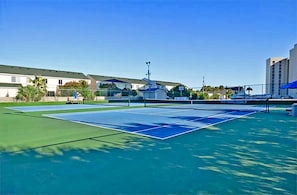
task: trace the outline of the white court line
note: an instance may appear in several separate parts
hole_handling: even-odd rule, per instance
[[[236,115],[236,117],[229,119],[224,120],[216,123],[211,124],[201,127],[199,127],[195,129],[193,129],[189,131],[184,132],[170,136],[167,137],[162,139],[163,140],[164,140],[172,138],[185,134],[200,130],[200,129],[204,129],[208,127],[217,125],[223,123],[234,120],[236,119],[245,117],[249,115],[257,113],[256,111],[251,112],[253,111],[250,112],[252,113],[248,113],[244,115]]]
[[[229,121],[239,118],[245,117],[245,116],[256,113],[256,111],[251,112],[243,115],[233,115],[232,118],[227,119],[216,123],[210,124],[192,129],[187,131],[163,138],[150,135],[143,134],[140,132],[143,132],[161,128],[166,128],[171,125],[176,125],[185,124],[191,122],[199,121],[204,120],[208,118],[214,118],[221,115],[227,115],[238,111],[233,111],[229,112],[219,113],[212,115],[211,115],[197,119],[190,120],[183,122],[177,122],[175,123],[162,125],[137,131],[130,131],[119,129],[113,126],[127,127],[131,127],[132,126],[120,124],[122,125],[117,125],[108,123],[106,124],[108,127],[100,125],[100,122],[99,125],[94,122],[83,121],[75,120],[69,120],[62,117],[63,115],[72,115],[86,113],[94,113],[115,112],[120,112],[132,114],[140,114],[133,112],[124,112],[131,109],[126,109],[124,110],[114,110],[102,111],[82,112],[70,113],[42,115],[44,116],[61,120],[73,122],[86,125],[102,128],[114,130],[122,132],[129,133],[142,136],[153,138],[161,140],[164,140],[182,135],[188,133],[212,126]],[[151,115],[148,113],[140,113],[141,114],[146,115]],[[60,115],[61,117],[57,116],[52,116],[55,115]]]
[[[160,141],[160,137],[158,137],[137,133],[137,131],[128,131],[124,130],[111,127],[102,126],[91,123],[83,122],[76,120],[69,120],[67,119],[54,116],[46,115],[42,115],[50,118],[52,118],[65,121],[70,122],[74,122],[74,123],[86,125],[95,127],[100,128],[108,129],[116,131],[120,131],[120,132],[133,134],[144,137],[148,137],[156,139],[159,139]],[[112,126],[114,126],[113,124]],[[124,126],[123,124],[122,126]],[[127,127],[129,127],[128,125]]]
[[[218,113],[218,114],[211,115],[206,117],[202,117],[198,119],[189,120],[182,122],[178,122],[170,124],[163,125],[157,126],[159,127],[154,127],[142,130],[136,131],[138,132],[147,131],[156,129],[164,127],[167,127],[173,125],[179,125],[186,124],[190,122],[194,122],[204,120],[208,118],[214,118],[216,116],[222,115],[223,113]],[[228,112],[230,113],[234,112],[233,110],[232,112]],[[225,114],[226,114],[228,113],[224,113]]]

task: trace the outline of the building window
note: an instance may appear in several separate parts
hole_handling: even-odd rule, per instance
[[[51,97],[55,96],[55,91],[48,91],[47,94],[47,96],[51,96]]]
[[[60,80],[58,81],[59,85],[62,85],[62,80]]]
[[[20,81],[20,77],[12,76],[11,78],[11,82],[14,83],[19,83]]]

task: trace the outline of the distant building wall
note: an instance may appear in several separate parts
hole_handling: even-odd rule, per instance
[[[279,97],[288,96],[288,90],[282,90],[281,91],[280,86],[287,83],[288,82],[289,72],[289,60],[288,58],[278,57],[274,57],[266,60],[266,93],[271,95],[275,97]]]
[[[274,57],[272,58],[268,58],[266,61],[266,88],[265,90],[267,94],[271,94],[271,79],[272,81],[271,75],[272,69],[272,65],[281,60],[285,58],[281,57]]]
[[[141,96],[146,99],[161,100],[167,99],[167,92],[161,89],[153,89],[155,90],[150,90],[140,91]]]
[[[24,85],[27,85],[29,81],[30,77],[23,75],[14,74],[6,73],[0,73],[0,82],[3,83],[16,83]]]
[[[295,44],[293,49],[290,50],[290,62],[289,69],[290,67],[289,78],[289,82],[293,82],[293,81],[297,80],[297,44]]]
[[[289,75],[288,82],[292,82],[297,80],[297,44],[295,44],[293,49],[290,50],[290,54],[289,59],[290,57],[289,70]],[[297,89],[289,89],[288,91],[288,95],[292,97],[297,98]]]
[[[132,90],[137,90],[145,85],[146,84],[138,83],[133,83],[131,84],[132,86]]]
[[[0,87],[0,97],[16,97],[18,90],[18,88],[10,87]]]
[[[26,75],[8,74],[1,74],[0,72],[0,82],[3,83],[15,83],[23,85],[21,86],[26,86],[30,84],[31,83],[30,80],[35,78],[35,76],[30,75]],[[55,93],[58,85],[63,85],[68,82],[74,81],[78,82],[83,79],[69,78],[57,78],[45,76],[42,76],[42,78],[46,79],[47,85],[47,91],[51,91]],[[89,85],[90,83],[90,81],[86,80]],[[15,93],[11,93],[12,97],[13,95]],[[3,93],[3,90],[2,91]]]
[[[100,83],[109,80],[118,80],[125,83],[124,85],[119,83],[113,82],[120,88],[126,88],[125,85],[132,89],[132,90],[136,90],[144,88],[146,83],[143,79],[136,79],[117,77],[110,76],[96,75],[88,75],[88,76],[91,80],[91,86],[93,90],[98,90]],[[167,86],[165,87],[169,90],[180,84],[180,83],[169,82],[163,81],[154,81],[160,85]],[[129,83],[129,87],[128,85]],[[121,85],[123,86],[120,86]]]
[[[77,82],[81,80],[85,80],[89,85],[91,82],[83,73],[75,72],[63,71],[44,69],[31,68],[25,67],[5,65],[0,64],[0,88],[0,97],[6,94],[5,97],[9,96],[10,97],[15,97],[17,93],[19,87],[24,86],[30,85],[35,76],[40,76],[46,80],[48,95],[55,96],[56,92],[58,86],[64,85],[65,83],[73,81]]]
[[[33,68],[17,66],[5,65],[0,64],[0,97],[4,97],[6,98],[11,97],[15,97],[17,93],[19,87],[24,86],[30,85],[31,84],[30,80],[35,78],[35,75],[40,76],[46,80],[48,94],[46,95],[52,97],[56,96],[57,87],[64,85],[65,83],[74,81],[77,82],[81,80],[85,80],[88,84],[94,93],[98,88],[100,81],[104,81],[110,79],[116,79],[122,82],[117,83],[118,88],[127,88],[135,90],[145,87],[145,82],[140,79],[123,78],[95,75],[88,75],[88,77],[82,73],[76,72],[63,71],[46,69]],[[161,85],[166,86],[169,90],[181,83],[168,82],[164,81],[156,81]],[[53,98],[47,98],[50,99],[55,99]]]

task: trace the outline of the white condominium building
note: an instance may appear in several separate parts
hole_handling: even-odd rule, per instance
[[[266,60],[266,93],[273,95],[275,97],[279,97],[288,96],[287,91],[279,89],[281,88],[279,87],[285,84],[288,83],[289,60],[288,58],[278,57],[274,57]]]
[[[297,44],[296,44],[293,46],[295,47],[290,50],[290,55],[289,72],[289,77],[288,82],[292,82],[297,80]],[[292,97],[297,98],[297,89],[289,89],[288,91],[288,95]]]
[[[297,89],[280,89],[281,86],[290,82],[297,80],[297,44],[295,44],[294,48],[290,50],[290,56],[289,58],[281,57],[272,57],[267,59],[266,62],[266,93],[271,95],[276,98],[289,97],[297,98]]]

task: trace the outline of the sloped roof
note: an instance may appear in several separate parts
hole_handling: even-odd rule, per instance
[[[109,79],[107,80],[102,81],[105,82],[112,82],[123,83],[127,83],[121,80],[115,79]]]
[[[146,82],[140,79],[123,78],[121,77],[108,76],[98,75],[89,75],[91,74],[87,75],[97,81],[100,81],[113,80],[113,79],[128,83],[135,83],[142,84],[146,84]]]
[[[121,77],[105,76],[99,75],[87,75],[97,81],[114,80],[112,79],[118,80],[129,83],[143,84],[147,84],[146,83],[144,80],[140,79],[123,78]],[[159,84],[167,86],[176,86],[182,84],[180,83],[173,82],[161,81],[156,81],[157,84]]]
[[[161,81],[156,81],[157,84],[159,84],[167,86],[176,86],[181,85],[183,84],[175,82]]]
[[[23,75],[30,75],[47,76],[51,77],[70,78],[83,79],[87,79],[89,78],[82,73],[65,71],[46,69],[42,69],[23,67],[18,66],[2,65],[0,63],[0,73],[18,74]]]

